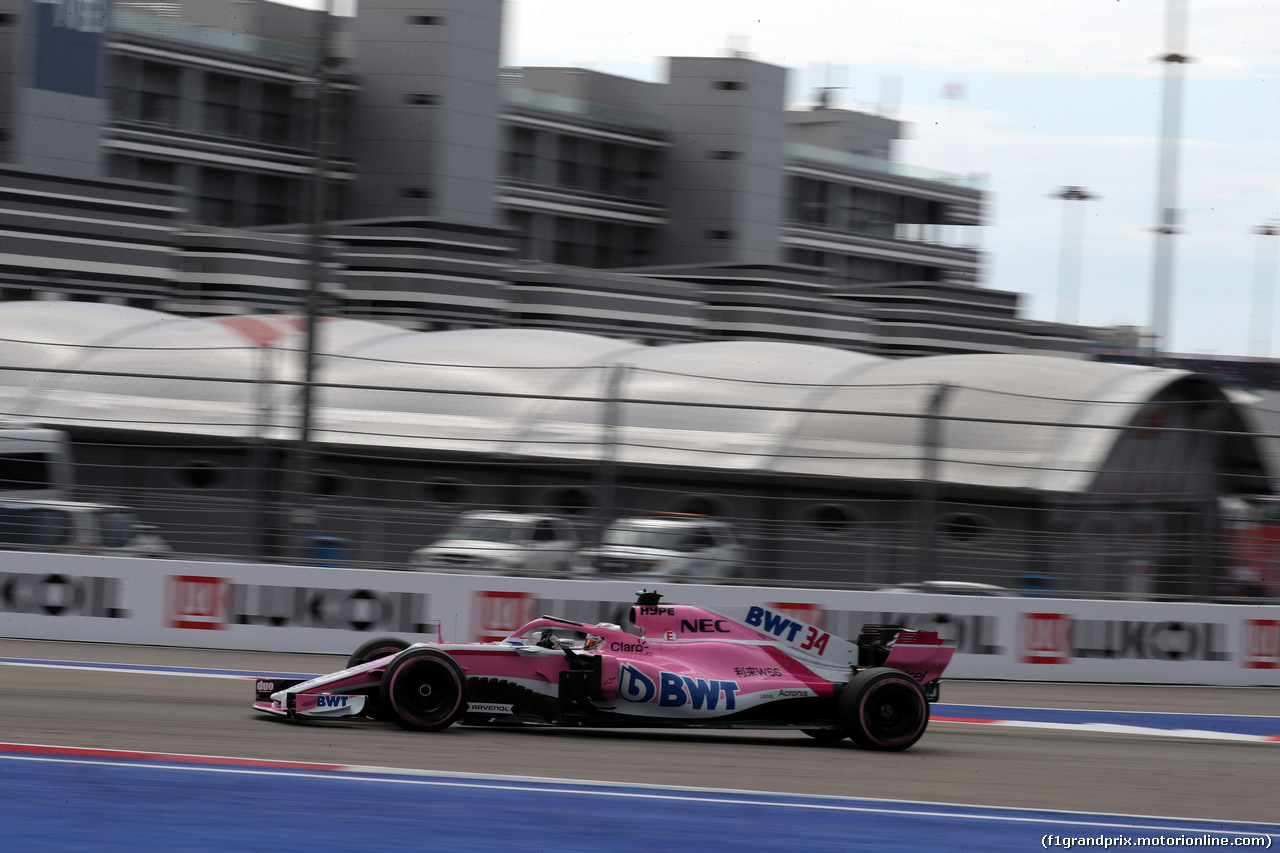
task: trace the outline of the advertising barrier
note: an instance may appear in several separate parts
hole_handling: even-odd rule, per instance
[[[481,641],[499,639],[540,614],[627,626],[627,614],[639,588],[657,589],[668,602],[732,608],[764,604],[839,637],[854,638],[863,624],[894,624],[935,631],[958,644],[948,677],[1020,680],[1280,686],[1280,606],[990,597],[663,583],[650,578],[595,580],[553,579],[31,553],[0,551],[0,637],[229,649],[347,654],[370,636],[392,634],[411,640]]]

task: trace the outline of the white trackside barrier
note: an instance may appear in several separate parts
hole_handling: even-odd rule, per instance
[[[936,631],[959,644],[947,677],[1027,680],[1280,686],[1280,606],[975,597],[808,589],[656,583],[652,580],[568,580],[49,554],[0,551],[0,636],[170,646],[346,654],[374,634],[395,634],[412,640],[442,638],[459,641],[498,639],[540,614],[585,621],[625,623],[625,614],[640,587],[657,588],[669,602],[728,608],[764,604],[839,637],[854,638],[863,624],[897,624]],[[792,625],[776,621],[766,628],[782,638]]]

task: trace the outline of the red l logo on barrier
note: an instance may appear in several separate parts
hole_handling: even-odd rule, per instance
[[[1246,668],[1257,669],[1280,669],[1280,620],[1245,620],[1242,624],[1241,651],[1241,665]]]
[[[1069,663],[1071,659],[1070,639],[1071,631],[1071,617],[1066,614],[1040,613],[1023,613],[1021,617],[1019,629],[1021,656],[1021,662],[1036,664],[1062,664]]]
[[[187,629],[224,629],[229,612],[230,582],[225,578],[196,576],[169,576],[167,590],[168,627]]]
[[[513,631],[536,617],[536,596],[532,593],[493,591],[475,591],[473,605],[473,632],[477,642],[499,641],[506,638]]]

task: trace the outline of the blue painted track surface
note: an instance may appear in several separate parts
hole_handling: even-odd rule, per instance
[[[1280,825],[1229,823],[734,792],[596,785],[552,780],[539,781],[366,772],[236,768],[224,765],[180,766],[157,762],[0,755],[7,795],[0,800],[0,837],[8,851],[274,851],[304,849],[376,851],[661,851],[893,851],[975,851],[1043,849],[1044,836],[1135,839],[1148,836],[1237,837],[1250,834],[1280,835]]]
[[[1066,725],[1108,724],[1177,731],[1196,731],[1263,736],[1280,736],[1280,717],[1269,717],[1097,710],[1028,708],[935,703],[931,708],[932,715],[962,719],[1014,721],[1045,723]]]

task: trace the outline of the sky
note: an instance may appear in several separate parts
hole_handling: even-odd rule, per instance
[[[1161,109],[1166,64],[1156,59],[1169,52],[1167,3],[1185,3],[1182,115],[1176,206],[1181,212],[1182,233],[1173,239],[1172,309],[1166,351],[1280,357],[1280,237],[1255,233],[1266,223],[1280,224],[1280,0],[733,0],[646,0],[506,0],[502,63],[510,66],[567,65],[662,82],[666,56],[719,56],[732,49],[789,69],[789,105],[800,109],[812,103],[817,86],[832,86],[835,106],[890,115],[906,124],[894,158],[909,165],[984,177],[988,220],[978,239],[984,257],[980,285],[1021,294],[1022,316],[1095,325],[1151,326]],[[1083,186],[1095,198],[1068,202],[1054,197],[1064,186]],[[1078,283],[1078,295],[1062,299],[1063,278]]]

